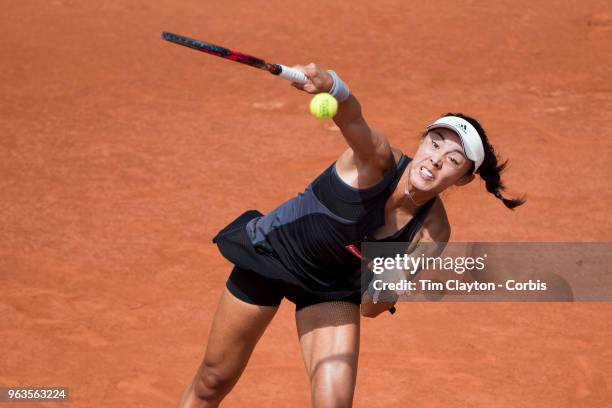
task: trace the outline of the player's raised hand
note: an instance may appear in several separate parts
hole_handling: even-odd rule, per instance
[[[293,86],[308,93],[314,94],[324,92],[329,92],[333,84],[333,79],[324,68],[317,66],[314,62],[307,65],[298,65],[291,67],[302,72],[308,77],[308,82],[301,84],[303,83],[292,82]]]

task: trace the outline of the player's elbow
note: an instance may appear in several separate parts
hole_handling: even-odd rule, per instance
[[[370,318],[374,318],[383,313],[386,309],[382,307],[379,305],[371,303],[366,303],[361,305],[360,311],[362,316],[365,317]]]
[[[375,318],[379,314],[367,309],[364,310],[363,306],[361,309],[361,316],[368,318]]]

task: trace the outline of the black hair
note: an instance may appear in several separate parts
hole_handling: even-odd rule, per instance
[[[487,135],[484,129],[477,120],[469,116],[459,113],[445,113],[442,117],[451,116],[455,116],[463,119],[472,124],[479,134],[483,144],[485,156],[482,164],[476,172],[485,182],[487,191],[503,202],[507,208],[512,209],[525,203],[526,198],[505,198],[501,192],[505,190],[505,186],[501,181],[501,174],[507,166],[508,160],[498,163],[502,160],[496,153],[492,145],[489,143]],[[475,165],[472,161],[472,165],[467,174],[473,174]]]

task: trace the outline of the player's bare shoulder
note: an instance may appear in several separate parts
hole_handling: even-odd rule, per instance
[[[399,149],[395,147],[391,146],[391,150],[396,164],[398,164],[403,154],[403,152]]]
[[[422,236],[422,240],[432,242],[448,242],[450,238],[451,228],[444,205],[441,198],[437,197],[432,206],[424,222],[421,230]]]

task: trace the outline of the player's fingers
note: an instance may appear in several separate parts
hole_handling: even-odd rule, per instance
[[[319,93],[318,88],[309,81],[310,82],[304,83],[296,83],[294,82],[290,84],[297,89],[311,94],[314,93]]]
[[[318,86],[317,86],[311,82],[307,82],[309,83],[304,84],[304,90],[309,93],[316,93],[320,92]]]
[[[326,71],[312,62],[306,65],[296,65],[292,67],[299,70],[305,74],[309,81],[301,88],[297,88],[303,90],[309,93],[318,93],[324,91],[326,88]]]
[[[305,73],[309,78],[316,86],[321,87],[324,85],[327,75],[328,75],[326,71],[313,63],[312,63],[305,67]]]
[[[304,90],[304,85],[305,85],[304,83],[292,82],[291,85],[296,88],[300,90]]]
[[[307,68],[307,66],[299,65],[295,65],[290,68],[292,68],[302,72],[303,73],[310,79],[309,74]]]
[[[311,63],[305,66],[304,69],[304,73],[310,78],[315,78],[318,76],[319,70],[317,66],[312,61]]]

